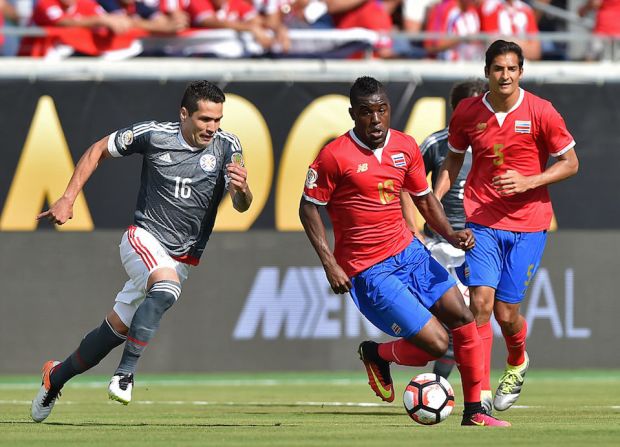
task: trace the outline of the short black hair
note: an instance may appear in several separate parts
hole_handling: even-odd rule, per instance
[[[450,105],[453,111],[460,101],[466,98],[480,95],[487,90],[487,83],[479,79],[471,79],[455,83],[452,87],[449,96]]]
[[[516,54],[518,58],[518,64],[521,69],[523,66],[524,59],[522,50],[520,46],[514,42],[507,41],[501,40],[497,40],[491,44],[487,50],[485,56],[485,68],[488,70],[493,62],[494,58],[500,55],[506,54],[511,52]]]
[[[383,84],[377,80],[371,77],[367,76],[363,76],[356,79],[350,90],[350,102],[352,106],[358,103],[359,98],[366,97],[370,96],[374,94],[382,94],[386,93],[385,88]]]
[[[198,101],[201,100],[210,101],[216,103],[223,103],[225,100],[225,96],[222,90],[214,84],[205,80],[195,81],[188,84],[184,93],[181,104],[181,107],[185,107],[191,116],[198,108]]]

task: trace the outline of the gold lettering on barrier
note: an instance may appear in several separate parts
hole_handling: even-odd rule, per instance
[[[268,199],[273,178],[274,167],[272,142],[269,130],[261,113],[251,102],[237,95],[227,93],[222,128],[237,135],[242,145],[245,164],[248,170],[248,183],[253,195],[253,202],[249,210],[241,214],[234,209],[230,198],[225,198],[220,205],[214,229],[216,231],[247,231],[263,210]]]
[[[325,145],[328,140],[338,137],[354,126],[347,111],[350,106],[348,98],[342,95],[326,95],[315,100],[308,106],[304,110],[296,120],[288,136],[283,152],[277,180],[275,207],[275,222],[277,231],[303,231],[298,215],[298,206],[303,190],[304,182],[308,168],[321,148]]]
[[[9,231],[34,231],[37,226],[36,216],[42,209],[46,200],[50,205],[63,194],[74,169],[74,164],[52,98],[48,96],[42,96],[39,100],[33,118],[0,219],[0,230]],[[75,201],[73,218],[63,225],[55,227],[62,231],[93,231],[94,225],[83,193],[80,193]]]

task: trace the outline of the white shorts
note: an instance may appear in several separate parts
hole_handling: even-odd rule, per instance
[[[432,256],[453,276],[457,283],[457,285],[463,296],[466,304],[469,306],[469,289],[461,283],[456,273],[456,268],[461,266],[465,261],[465,252],[457,248],[446,242],[437,239],[427,238],[426,241],[426,248],[430,251]]]
[[[177,261],[171,257],[160,243],[148,231],[131,225],[124,234],[119,246],[121,261],[130,279],[125,284],[123,288],[116,296],[114,310],[124,324],[129,327],[136,310],[146,296],[146,288],[148,279],[152,272],[160,268],[170,268],[175,270],[181,283],[187,279],[189,272],[189,265]]]

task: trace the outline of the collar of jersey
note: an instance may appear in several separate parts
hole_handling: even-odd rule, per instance
[[[349,134],[356,144],[360,146],[365,149],[373,152],[380,149],[382,150],[383,149],[388,145],[391,134],[390,130],[388,129],[387,135],[383,146],[375,149],[373,149],[364,144],[355,134],[353,129],[349,130]]]
[[[194,147],[187,143],[182,134],[181,129],[179,129],[179,131],[177,135],[178,140],[183,147],[192,151],[192,152],[196,152],[206,149],[204,148],[200,148]]]
[[[492,105],[488,102],[487,97],[490,92],[486,92],[483,97],[482,100],[483,104],[493,113],[495,114],[502,113],[506,115],[517,109],[521,104],[524,98],[524,91],[520,86],[519,88],[519,97],[517,101],[513,107],[507,112],[497,112],[493,109]]]

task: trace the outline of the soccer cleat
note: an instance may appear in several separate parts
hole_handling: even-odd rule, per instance
[[[109,399],[114,400],[126,405],[131,401],[131,397],[134,380],[134,374],[115,374],[111,379],[109,384],[108,391]]]
[[[493,395],[491,390],[482,390],[481,393],[481,404],[483,408],[488,415],[492,415],[493,409]]]
[[[31,409],[31,418],[36,422],[41,422],[47,418],[53,409],[56,400],[60,395],[60,389],[52,388],[50,381],[50,377],[51,371],[60,363],[59,361],[49,360],[42,366],[42,384],[35,398],[32,402]]]
[[[364,341],[359,345],[358,352],[360,358],[364,364],[368,377],[370,386],[378,397],[387,402],[393,402],[394,398],[393,382],[391,377],[389,363],[378,356],[378,344],[373,341]]]
[[[501,376],[499,385],[496,391],[493,403],[494,408],[499,411],[504,411],[510,408],[517,400],[520,394],[524,381],[524,377],[529,366],[529,358],[526,352],[524,363],[518,366],[507,365],[503,375]]]
[[[461,424],[463,426],[476,426],[499,427],[510,427],[511,425],[509,422],[500,420],[488,414],[484,411],[476,413],[469,415],[464,415]]]

